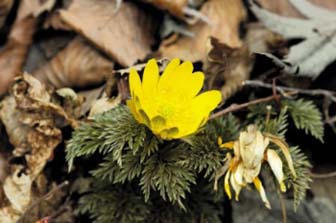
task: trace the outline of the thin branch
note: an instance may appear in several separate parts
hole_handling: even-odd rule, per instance
[[[286,91],[295,91],[299,93],[299,94],[303,94],[313,96],[323,96],[328,98],[335,103],[336,103],[336,92],[320,89],[304,89],[296,88],[281,86],[275,86],[275,89],[285,96],[285,94]],[[244,83],[245,86],[258,87],[273,89],[273,85],[271,84],[265,83],[261,81],[257,80],[246,80]]]
[[[256,104],[268,102],[270,101],[279,99],[280,96],[278,95],[272,95],[267,97],[254,100],[245,103],[239,104],[233,104],[226,108],[210,116],[209,120],[222,116],[231,112],[233,112]],[[297,92],[291,92],[285,93],[285,91],[283,95],[287,95],[286,96],[297,94]]]
[[[287,212],[285,202],[283,197],[279,189],[278,188],[277,193],[279,198],[282,214],[282,223],[287,223]]]
[[[332,171],[334,172],[324,173],[311,173],[311,175],[313,178],[320,179],[329,178],[336,177],[336,171]]]
[[[64,181],[64,182],[58,185],[50,191],[41,197],[29,206],[24,212],[21,216],[16,223],[22,223],[25,217],[29,212],[30,211],[44,200],[48,199],[48,197],[49,197],[55,194],[55,193],[68,185],[69,185],[69,183],[68,181]]]
[[[247,107],[253,105],[270,101],[274,100],[277,97],[273,95],[267,97],[258,99],[244,103],[240,104],[233,104],[226,108],[218,112],[211,115],[209,119],[214,119],[218,117],[222,116],[228,113],[236,111]]]

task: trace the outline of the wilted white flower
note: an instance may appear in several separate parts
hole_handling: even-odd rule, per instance
[[[224,179],[224,184],[225,192],[231,200],[232,195],[231,192],[231,186],[235,192],[235,199],[238,200],[239,194],[242,188],[246,187],[248,184],[253,183],[255,187],[258,191],[267,209],[271,207],[266,195],[263,185],[258,176],[260,172],[263,162],[268,162],[268,163],[280,186],[280,190],[285,193],[286,187],[284,183],[283,162],[276,151],[267,147],[271,142],[277,145],[283,153],[287,161],[292,174],[295,176],[292,160],[286,143],[276,136],[269,134],[263,134],[253,125],[249,125],[246,130],[240,133],[238,140],[231,142],[223,143],[221,138],[218,139],[218,143],[221,148],[233,149],[233,157],[228,153],[227,159],[229,163],[229,166]]]

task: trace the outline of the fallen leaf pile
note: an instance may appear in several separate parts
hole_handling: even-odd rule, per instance
[[[57,88],[68,87],[84,87],[88,85],[96,85],[102,83],[106,75],[110,73],[113,67],[113,63],[102,55],[94,48],[84,40],[80,38],[76,38],[70,42],[67,47],[54,56],[48,63],[34,71],[33,72],[33,76],[45,83]]]
[[[0,2],[0,27],[2,27],[6,19],[6,17],[8,14],[14,2],[14,0],[5,0]]]
[[[37,179],[43,177],[42,171],[49,159],[52,159],[53,152],[57,145],[62,142],[62,133],[60,129],[65,123],[69,122],[76,123],[65,112],[62,107],[52,102],[52,97],[43,84],[29,74],[24,74],[21,76],[17,77],[11,91],[11,95],[2,100],[0,113],[0,117],[7,131],[10,141],[14,148],[12,155],[12,159],[17,159],[19,158],[25,161],[11,166],[11,169],[4,181],[2,188],[6,197],[8,200],[7,204],[0,207],[0,222],[16,222],[36,198],[36,196],[39,196],[38,191],[34,191],[33,184],[37,185]]]
[[[289,18],[280,16],[261,8],[251,1],[251,9],[267,28],[282,35],[287,39],[303,39],[303,41],[291,47],[288,54],[283,61],[270,54],[263,54],[269,57],[278,65],[283,68],[285,73],[296,74],[309,77],[313,79],[317,78],[326,67],[336,59],[336,26],[334,25],[336,20],[336,11],[334,11],[316,6],[306,0],[289,0],[290,3],[303,15],[308,19]]]
[[[23,0],[20,4],[17,17],[9,34],[7,42],[3,49],[1,49],[0,54],[0,95],[6,92],[8,88],[9,83],[13,80],[14,76],[19,75],[24,64],[29,47],[32,42],[33,36],[35,32],[37,20],[39,15],[46,10],[50,10],[54,4],[54,0],[48,0],[43,2],[36,0]]]
[[[242,46],[242,42],[239,36],[239,32],[238,32],[240,23],[245,19],[245,10],[242,6],[242,1],[238,0],[209,0],[201,8],[200,12],[207,16],[211,22],[211,26],[200,22],[189,26],[188,30],[194,34],[194,38],[183,36],[179,37],[174,43],[162,44],[159,50],[160,55],[165,58],[173,58],[178,57],[185,60],[196,61],[205,61],[207,56],[206,55],[207,50],[206,45],[209,37],[217,38],[221,42],[233,47],[238,47]]]
[[[285,79],[303,77],[312,82],[330,65],[336,60],[336,3],[332,0],[259,0],[253,1],[233,0],[75,0],[2,0],[0,6],[0,223],[60,222],[65,223],[79,222],[75,215],[79,195],[91,186],[86,182],[85,190],[78,189],[82,178],[85,183],[85,165],[79,167],[75,165],[71,173],[67,172],[65,156],[65,146],[75,129],[82,123],[91,123],[97,121],[97,116],[119,105],[124,105],[130,97],[129,80],[130,68],[137,70],[142,81],[146,62],[154,57],[158,62],[158,69],[162,74],[171,59],[176,58],[193,63],[194,72],[204,71],[204,86],[198,91],[219,90],[223,96],[218,110],[240,97],[240,92],[247,80],[257,78],[269,83],[285,73]],[[259,72],[272,70],[270,77]]]
[[[91,41],[113,59],[117,62],[124,66],[130,66],[134,64],[139,60],[143,60],[150,52],[153,41],[153,29],[155,26],[155,20],[148,14],[134,5],[133,3],[124,2],[116,13],[113,13],[115,6],[112,1],[108,0],[93,1],[89,0],[74,0],[68,9],[60,11],[60,18],[75,31],[81,34]],[[90,15],[96,15],[93,17]]]

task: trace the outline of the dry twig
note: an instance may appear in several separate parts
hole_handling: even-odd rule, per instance
[[[313,178],[320,179],[335,177],[336,177],[336,171],[331,171],[333,172],[325,173],[313,173],[312,171],[311,175]]]
[[[228,113],[236,111],[250,106],[253,105],[261,103],[268,102],[273,100],[277,100],[279,97],[279,95],[277,95],[273,94],[273,95],[266,97],[250,101],[245,103],[239,104],[233,104],[226,108],[212,115],[209,119],[211,120],[224,115]],[[293,95],[298,93],[296,92],[290,92],[286,93],[284,92],[283,96],[288,96]]]
[[[281,86],[275,86],[275,89],[281,93],[281,94],[286,95],[285,91],[291,91],[291,92],[295,91],[299,94],[301,94],[313,96],[323,96],[328,98],[335,103],[336,103],[336,92],[320,89],[304,89],[296,88]],[[244,86],[259,87],[271,89],[273,88],[272,84],[265,83],[261,81],[255,80],[248,80],[244,82]]]
[[[30,205],[21,216],[16,223],[22,223],[25,217],[29,212],[30,211],[44,200],[45,200],[52,196],[57,192],[65,187],[69,185],[69,183],[68,181],[64,181],[64,182],[58,185],[50,191],[40,198]]]

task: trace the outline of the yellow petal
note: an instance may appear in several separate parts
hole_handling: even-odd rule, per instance
[[[230,141],[230,142],[223,143],[219,145],[221,149],[222,148],[233,149],[235,141],[234,143],[234,141]]]
[[[264,202],[265,206],[269,209],[271,209],[271,206],[267,198],[265,191],[261,182],[259,178],[257,177],[256,177],[253,182],[261,197],[263,202]]]
[[[267,160],[270,166],[273,173],[277,179],[280,185],[280,190],[283,192],[287,191],[286,190],[286,188],[283,182],[284,178],[283,170],[283,166],[282,161],[276,151],[271,149],[268,149],[267,152]]]
[[[239,163],[235,170],[233,171],[231,179],[232,178],[234,178],[236,183],[236,184],[243,185],[244,185],[243,179],[244,169],[243,163]]]
[[[221,95],[220,91],[214,90],[210,90],[212,91],[208,91],[197,96],[193,99],[192,100],[190,109],[195,109],[194,112],[202,113],[202,116],[208,116],[211,111],[216,108],[219,103],[220,103],[222,98]]]
[[[142,124],[143,123],[149,127],[150,129],[150,126],[151,128],[150,123],[151,125],[150,120],[148,116],[144,110],[143,109],[139,109],[141,110],[138,110],[139,116],[141,117],[140,119],[142,120]]]
[[[296,173],[294,169],[293,163],[288,147],[289,149],[289,147],[286,142],[285,142],[280,138],[271,134],[265,134],[266,136],[270,138],[270,140],[278,146],[281,150],[285,157],[288,164],[288,166],[291,171],[293,176],[296,177]]]
[[[155,116],[155,117],[151,119],[151,125],[153,132],[158,133],[164,129],[166,124],[166,120],[163,117],[159,116]]]
[[[237,180],[236,181],[237,177],[239,178],[239,176],[235,176],[237,175],[237,172],[233,173],[233,171],[230,178],[230,182],[235,192],[235,200],[238,201],[239,199],[239,195],[242,188],[242,184],[240,184]]]
[[[224,183],[224,188],[227,195],[230,200],[232,199],[232,196],[229,183],[230,174],[230,170],[228,170],[225,176]]]
[[[140,123],[143,123],[143,121],[140,116],[136,109],[135,105],[133,100],[127,100],[126,103],[131,112],[136,120]]]
[[[261,168],[261,162],[255,167],[245,167],[244,172],[244,181],[248,183],[252,183],[255,177],[257,177],[259,175]]]
[[[217,142],[217,143],[220,147],[223,143],[222,137],[218,137]]]
[[[239,140],[237,141],[235,141],[233,146],[233,150],[236,157],[240,158],[240,152],[241,154],[240,149],[240,145]]]
[[[179,58],[175,58],[171,60],[168,64],[164,70],[163,75],[162,73],[162,77],[166,76],[166,75],[170,76],[168,75],[173,72],[180,64],[180,62],[181,62]]]
[[[177,135],[179,134],[179,129],[177,127],[173,127],[171,128],[162,130],[159,134],[161,138],[168,140],[170,140],[176,138],[181,138]]]
[[[256,141],[255,150],[255,158],[256,162],[259,162],[263,159],[266,148],[268,146],[268,142],[269,140],[262,135],[260,131],[257,131],[256,134],[255,143]]]
[[[180,100],[184,100],[195,96],[198,92],[202,86],[204,77],[199,74],[195,76],[195,81],[192,77],[193,65],[190,61],[186,61],[180,65],[173,71],[165,75],[160,78],[159,88],[159,93],[163,94],[167,94],[169,91],[169,96],[175,98],[180,98]],[[199,86],[199,82],[201,82],[201,86]],[[191,89],[195,87],[197,89]],[[189,95],[194,93],[192,96]],[[196,93],[193,91],[197,91]]]
[[[158,86],[159,90],[161,88],[167,88],[167,85],[170,86],[171,80],[174,83],[175,80],[172,80],[171,76],[176,69],[179,65],[180,63],[180,59],[176,58],[172,60],[171,60],[165,69],[163,73],[160,78]]]
[[[221,100],[221,92],[214,90],[210,91],[201,94],[201,95],[197,96],[192,100],[190,104],[186,104],[184,110],[184,114],[179,116],[178,123],[178,127],[180,131],[176,137],[179,138],[187,136],[196,132],[201,126],[201,125],[205,123],[208,118],[211,111],[218,105]]]
[[[135,98],[136,94],[139,98],[142,94],[142,90],[141,81],[138,72],[133,68],[131,68],[130,71],[129,80],[129,84],[131,96],[133,98]]]
[[[185,96],[188,98],[192,98],[196,96],[200,91],[202,88],[204,80],[204,74],[201,72],[194,72],[196,73],[189,74],[184,81],[182,79],[181,82],[181,88],[183,88],[185,92]]]
[[[157,63],[155,59],[152,59],[147,62],[147,63],[144,70],[142,85],[143,92],[144,94],[152,96],[155,95],[159,78],[159,69]]]

